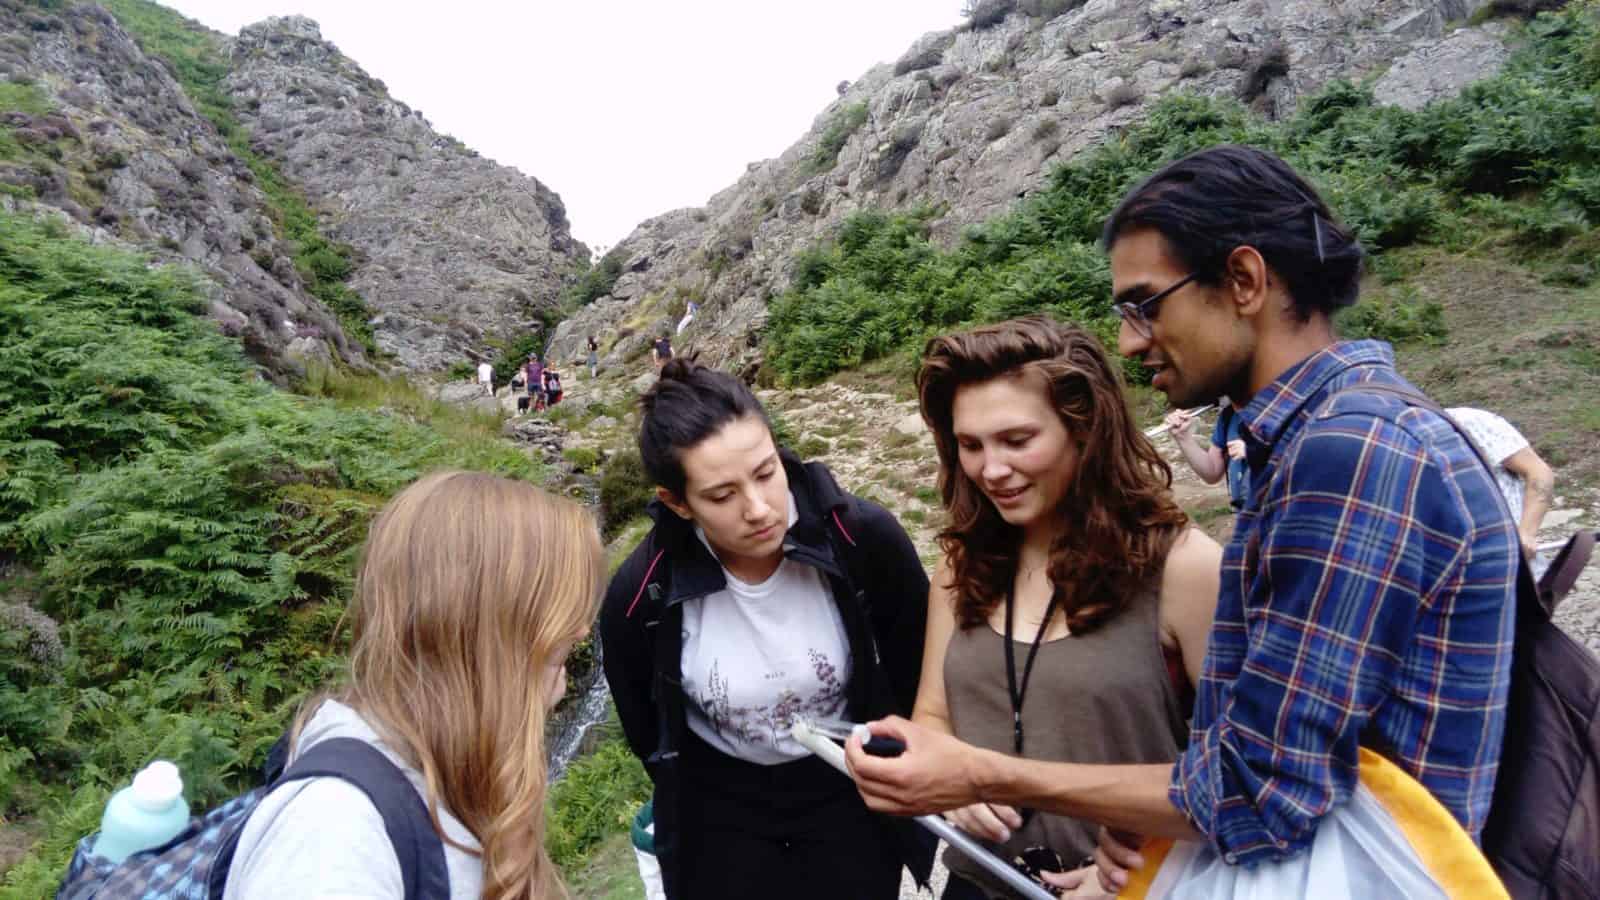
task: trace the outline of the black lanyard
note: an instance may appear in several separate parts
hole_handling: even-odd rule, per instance
[[[1054,590],[1052,594],[1034,641],[1030,648],[1025,664],[1020,690],[1017,682],[1013,648],[1013,629],[1014,601],[1010,593],[1006,596],[1005,639],[1005,656],[1009,699],[1013,713],[1014,735],[1014,749],[1017,756],[1022,756],[1024,740],[1022,720],[1022,708],[1035,659],[1060,598],[1060,590]]]

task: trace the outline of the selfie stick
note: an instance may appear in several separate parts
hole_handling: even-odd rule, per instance
[[[1164,433],[1172,427],[1164,423],[1147,430],[1144,433],[1147,438],[1154,438]],[[1188,416],[1194,416],[1212,409],[1216,408],[1217,404],[1211,404],[1184,411]]]
[[[1028,900],[1058,900],[1055,896],[979,844],[972,838],[937,815],[915,816],[916,822],[970,858]],[[843,748],[826,737],[812,730],[804,720],[796,720],[791,729],[791,736],[821,759],[845,774],[849,775]]]

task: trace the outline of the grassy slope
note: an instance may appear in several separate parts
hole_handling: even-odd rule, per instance
[[[75,838],[93,829],[109,791],[153,757],[179,762],[195,806],[204,807],[248,784],[297,700],[341,670],[345,633],[338,628],[365,525],[389,495],[428,469],[459,466],[537,480],[544,474],[524,453],[499,439],[498,421],[438,404],[400,382],[322,373],[305,386],[309,396],[284,393],[261,382],[236,345],[216,333],[187,274],[71,238],[58,226],[0,213],[0,561],[20,566],[0,580],[0,602],[15,611],[20,600],[59,623],[59,647],[0,615],[0,823],[23,818],[43,837],[32,855],[6,873],[0,897],[34,899],[51,893]]]

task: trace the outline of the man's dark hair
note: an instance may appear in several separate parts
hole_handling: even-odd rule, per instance
[[[1101,241],[1108,253],[1121,235],[1138,228],[1153,228],[1163,236],[1172,252],[1205,285],[1221,284],[1229,254],[1241,245],[1255,248],[1275,274],[1282,278],[1301,321],[1356,303],[1364,252],[1352,232],[1337,220],[1312,185],[1275,154],[1252,147],[1227,145],[1205,149],[1168,164],[1131,191],[1106,221]]]
[[[678,357],[670,360],[662,367],[658,380],[640,398],[641,421],[638,444],[644,467],[653,482],[681,498],[687,481],[680,456],[732,421],[753,414],[771,429],[770,421],[765,410],[745,383],[729,373],[701,365],[692,359]]]

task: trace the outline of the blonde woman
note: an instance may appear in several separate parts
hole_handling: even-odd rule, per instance
[[[355,738],[373,746],[398,767],[426,804],[434,831],[442,839],[449,884],[424,892],[429,897],[545,900],[567,896],[543,847],[546,760],[543,733],[547,713],[565,691],[564,660],[594,619],[602,570],[602,553],[593,519],[580,507],[523,482],[478,473],[444,472],[425,477],[393,498],[371,527],[350,613],[355,633],[349,685],[308,702],[299,715],[289,761],[331,738]],[[227,878],[225,900],[277,898],[398,898],[404,895],[402,861],[370,796],[340,778],[316,777],[284,784],[265,797],[244,826]]]

